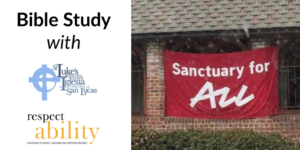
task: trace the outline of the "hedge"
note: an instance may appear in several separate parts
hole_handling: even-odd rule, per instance
[[[300,150],[300,144],[294,142],[290,139],[284,138],[277,134],[268,134],[258,133],[253,131],[237,130],[228,130],[208,131],[204,131],[191,129],[186,131],[178,130],[167,132],[148,131],[142,130],[132,130],[132,149],[135,150]]]

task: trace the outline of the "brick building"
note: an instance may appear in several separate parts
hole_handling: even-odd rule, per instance
[[[193,128],[207,130],[233,129],[249,129],[260,132],[275,132],[300,142],[300,33],[300,0],[132,0],[132,116],[132,129],[140,129],[169,130]],[[276,45],[280,47],[279,65],[278,72],[280,108],[281,114],[276,116],[264,117],[252,119],[198,119],[171,117],[165,117],[164,112],[164,99],[165,93],[164,80],[163,57],[162,53],[164,49],[181,52],[200,53],[224,53],[254,49]]]

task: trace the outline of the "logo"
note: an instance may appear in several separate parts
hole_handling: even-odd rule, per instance
[[[56,74],[51,69],[46,66],[48,65],[42,65],[42,68],[36,70],[33,76],[29,78],[29,82],[33,83],[34,88],[38,91],[41,92],[42,92],[42,100],[45,101],[47,100],[47,93],[54,89],[56,85],[57,82],[60,82],[60,78],[56,77]],[[47,88],[47,82],[55,82],[55,86],[50,89]],[[53,78],[47,78],[47,74],[49,74],[53,76]],[[39,85],[39,82],[42,82],[42,86]]]
[[[63,113],[60,114],[29,114],[26,117],[28,121],[39,121],[45,124],[39,124],[39,126],[32,131],[37,131],[35,135],[35,138],[40,141],[28,141],[27,144],[49,144],[55,145],[62,144],[66,145],[73,144],[80,144],[80,145],[88,143],[87,141],[89,139],[89,144],[93,144],[95,141],[98,131],[100,127],[95,127],[86,126],[85,124],[79,123],[79,121],[66,121]],[[52,123],[55,122],[58,121],[62,123]],[[51,141],[51,140],[55,140],[56,141]]]
[[[84,96],[88,94],[89,93],[97,93],[97,89],[93,88],[89,88],[91,87],[87,85],[86,84],[85,80],[82,75],[79,74],[79,70],[75,68],[76,69],[70,69],[67,66],[64,70],[63,68],[63,64],[55,64],[52,69],[48,68],[47,65],[42,65],[42,68],[36,70],[33,76],[29,78],[29,82],[33,84],[36,90],[42,92],[42,100],[45,101],[47,100],[47,93],[54,89],[56,87],[56,83],[61,81],[60,79],[62,79],[61,85],[60,88],[62,92],[66,92],[66,95],[70,96],[71,95],[75,95],[72,93],[77,93]],[[54,86],[50,89],[48,89],[47,82],[54,83]],[[42,85],[40,85],[40,82],[42,82]],[[46,77],[50,75],[51,77]]]

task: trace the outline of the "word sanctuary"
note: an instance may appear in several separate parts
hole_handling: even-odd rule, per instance
[[[181,67],[179,63],[173,63],[172,65],[173,71],[171,72],[175,75],[188,76],[195,77],[199,76],[200,77],[225,77],[237,75],[237,79],[241,78],[242,74],[243,74],[244,66],[238,67],[230,67],[214,68],[207,66],[204,68],[186,67]]]

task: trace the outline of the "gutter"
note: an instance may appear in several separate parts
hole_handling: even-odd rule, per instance
[[[151,40],[159,38],[162,39],[168,38],[183,37],[206,37],[235,36],[246,36],[246,33],[241,29],[237,29],[239,30],[223,30],[205,31],[185,32],[180,32],[160,33],[148,33],[132,34],[131,36],[132,40]],[[254,29],[249,29],[249,35],[252,36],[261,36],[261,35],[265,36],[270,35],[274,35],[293,34],[300,33],[300,27],[288,27],[284,28],[274,28]]]

